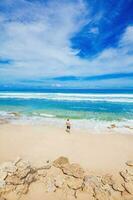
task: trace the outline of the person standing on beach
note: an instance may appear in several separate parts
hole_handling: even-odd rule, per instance
[[[70,121],[71,120],[67,119],[66,124],[66,132],[70,133],[71,125]]]

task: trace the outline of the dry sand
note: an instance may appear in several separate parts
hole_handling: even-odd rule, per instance
[[[19,156],[32,162],[44,161],[49,160],[53,160],[62,155],[68,157],[72,163],[73,162],[80,163],[83,167],[89,169],[90,171],[103,172],[109,172],[114,170],[119,170],[127,160],[133,160],[133,135],[117,134],[109,132],[108,133],[99,135],[95,134],[90,134],[86,132],[82,131],[78,131],[72,130],[71,134],[67,134],[64,129],[55,127],[48,126],[30,125],[15,125],[8,124],[0,126],[0,163],[9,160],[13,160]]]
[[[123,134],[115,134],[112,129],[107,133],[99,135],[94,133],[95,134],[90,134],[86,131],[79,131],[73,130],[70,134],[66,133],[64,129],[55,127],[48,126],[30,125],[16,125],[7,124],[3,125],[0,125],[0,163],[11,160],[15,160],[19,156],[24,159],[28,160],[32,163],[36,164],[40,162],[49,160],[52,161],[61,156],[65,156],[69,158],[70,162],[75,162],[80,164],[83,168],[87,170],[91,173],[102,174],[110,173],[116,174],[122,169],[125,164],[126,160],[133,160],[133,135]],[[21,200],[34,200],[38,199],[45,200],[45,199],[52,200],[59,200],[58,193],[45,193],[43,187],[41,183],[37,182],[32,184],[28,193],[28,194],[21,197]],[[16,197],[9,193],[7,200],[17,200]],[[86,200],[86,198],[81,198],[81,200]]]

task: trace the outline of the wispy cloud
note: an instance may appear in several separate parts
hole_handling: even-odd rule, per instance
[[[0,36],[0,58],[1,60],[0,65],[5,66],[0,68],[0,78],[4,83],[12,81],[22,82],[22,80],[39,80],[43,78],[50,78],[60,76],[80,77],[89,76],[98,76],[104,74],[127,73],[133,72],[133,59],[132,55],[133,51],[133,25],[128,25],[118,39],[117,45],[104,48],[90,58],[88,56],[84,57],[80,56],[80,52],[82,52],[82,45],[75,48],[73,39],[77,34],[81,34],[86,27],[86,32],[88,38],[92,37],[92,42],[100,41],[100,27],[103,22],[105,12],[103,7],[94,14],[95,7],[83,0],[64,1],[38,1],[16,0],[2,0],[0,3]],[[114,16],[117,16],[119,12],[121,4],[120,3]],[[89,46],[89,40],[87,41],[82,38],[86,43]],[[45,81],[43,84],[48,85]],[[87,53],[89,55],[89,48]],[[52,85],[52,82],[48,83]]]

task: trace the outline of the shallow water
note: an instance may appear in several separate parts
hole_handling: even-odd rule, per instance
[[[50,118],[49,122],[57,122],[57,119],[61,119],[59,121],[63,123],[66,118],[70,118],[72,120],[78,120],[78,124],[86,124],[83,126],[90,125],[95,121],[100,124],[107,123],[107,124],[116,122],[121,123],[125,122],[131,125],[133,118],[133,94],[127,94],[123,93],[119,94],[108,93],[104,94],[104,93],[100,94],[84,93],[39,93],[23,92],[19,93],[17,92],[13,93],[5,92],[0,92],[0,118],[9,119],[7,120],[13,121],[17,120],[19,122],[37,123],[41,123],[45,122]],[[19,114],[19,118],[15,116],[16,115],[11,112],[15,112]]]

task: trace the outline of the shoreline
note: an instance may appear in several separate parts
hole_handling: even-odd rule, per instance
[[[105,132],[101,134],[91,133],[89,129],[86,133],[86,130],[72,130],[70,134],[67,134],[63,128],[56,127],[47,125],[43,126],[37,125],[21,125],[5,124],[0,126],[0,162],[4,162],[6,160],[14,159],[19,156],[25,159],[35,162],[38,160],[53,160],[57,157],[62,155],[68,157],[73,161],[79,163],[84,167],[91,170],[95,169],[103,171],[110,170],[115,170],[121,166],[127,160],[133,159],[133,135],[125,134],[119,134],[114,132],[112,128],[108,133]]]
[[[108,120],[90,119],[71,119],[70,117],[70,120],[72,124],[72,129],[76,131],[92,132],[98,134],[108,133],[112,133],[112,131],[116,134],[133,134],[133,121],[132,119],[114,120]],[[33,115],[22,115],[18,112],[3,112],[3,116],[0,116],[0,125],[8,124],[24,126],[24,125],[29,126],[47,126],[47,124],[52,127],[60,128],[64,129],[65,124],[66,122],[66,118],[50,117]]]

